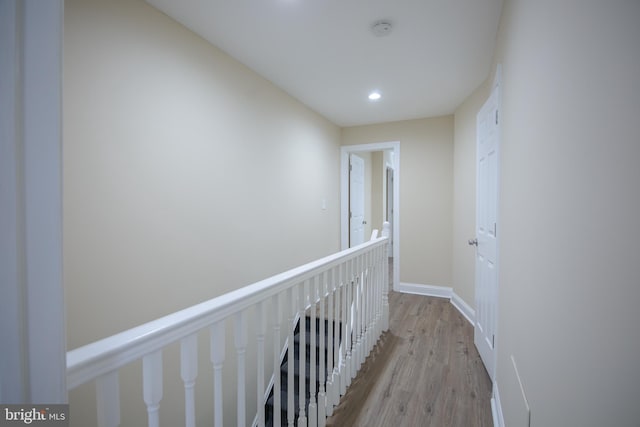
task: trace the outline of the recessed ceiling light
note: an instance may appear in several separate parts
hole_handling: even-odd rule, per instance
[[[373,92],[371,92],[368,96],[369,100],[374,101],[378,100],[381,98],[381,94],[379,92],[375,91]]]

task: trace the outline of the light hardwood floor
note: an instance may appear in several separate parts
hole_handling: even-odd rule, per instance
[[[360,426],[375,427],[425,426],[440,427],[480,427],[493,425],[490,405],[491,383],[473,342],[473,326],[445,299],[390,292],[390,328],[381,338],[331,417],[327,421],[327,426],[344,427]]]

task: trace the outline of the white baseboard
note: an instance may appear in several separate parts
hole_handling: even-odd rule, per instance
[[[406,293],[450,299],[453,291],[452,288],[448,287],[429,285],[401,282],[396,290],[400,292]]]
[[[493,421],[494,427],[505,427],[504,419],[501,405],[498,386],[497,382],[493,382],[493,395],[491,401],[491,405]]]
[[[395,290],[399,292],[449,299],[453,306],[474,326],[475,321],[475,310],[470,306],[449,287],[429,285],[401,282]]]
[[[465,301],[454,292],[453,293],[451,299],[452,304],[473,326],[475,322],[475,310],[468,305]]]

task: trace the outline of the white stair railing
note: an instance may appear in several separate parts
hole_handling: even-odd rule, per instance
[[[310,263],[74,350],[67,352],[67,384],[69,390],[93,381],[96,388],[96,418],[98,427],[117,427],[121,423],[119,369],[141,359],[143,396],[147,409],[149,427],[160,425],[159,407],[163,396],[163,371],[174,367],[163,367],[163,349],[174,343],[180,343],[180,375],[184,384],[185,427],[195,427],[197,414],[195,388],[198,372],[198,332],[209,329],[210,360],[213,367],[213,426],[224,427],[223,401],[235,401],[237,426],[247,426],[246,372],[257,372],[256,391],[258,406],[253,424],[261,427],[272,420],[274,426],[323,426],[382,333],[388,329],[388,269],[387,252],[389,224],[385,222],[381,238],[375,230],[369,242]],[[280,381],[281,339],[283,326],[288,337],[287,416],[281,420],[281,392],[285,385]],[[236,394],[224,393],[223,380],[227,345],[234,347],[236,358]],[[265,388],[265,342],[267,315],[272,319],[273,381]],[[256,366],[247,370],[248,310],[255,311]],[[295,400],[294,332],[298,321],[300,326],[298,400]],[[309,391],[305,383],[306,357],[305,329],[307,312],[310,318]],[[274,406],[272,419],[266,420],[264,404],[272,385]],[[226,322],[234,327],[233,343],[226,343]],[[320,334],[316,337],[316,316]],[[269,305],[271,312],[265,310],[265,304]]]

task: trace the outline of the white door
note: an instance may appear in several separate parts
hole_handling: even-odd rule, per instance
[[[349,203],[350,213],[349,218],[350,226],[349,247],[353,247],[358,245],[364,243],[364,226],[365,222],[364,215],[364,160],[355,154],[350,154],[350,161],[349,186]]]
[[[495,349],[498,295],[497,257],[498,207],[499,137],[499,109],[498,98],[499,94],[498,77],[489,98],[481,109],[477,117],[477,161],[476,242],[470,240],[470,244],[476,243],[476,277],[475,294],[476,316],[474,336],[474,341],[491,379],[495,378],[495,362],[496,358]]]

